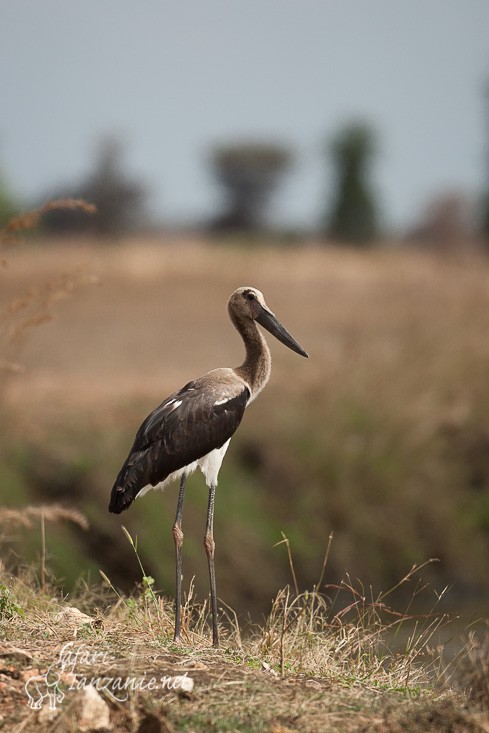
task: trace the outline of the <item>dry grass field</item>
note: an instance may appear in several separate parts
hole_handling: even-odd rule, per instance
[[[140,238],[115,244],[31,242],[3,251],[7,266],[0,270],[2,393],[0,421],[3,437],[0,495],[3,507],[60,501],[88,515],[90,530],[58,521],[39,525],[3,531],[4,569],[18,574],[26,563],[36,570],[38,584],[51,572],[73,596],[38,610],[25,584],[11,586],[26,618],[12,612],[8,643],[33,655],[39,668],[49,666],[49,654],[73,633],[60,625],[36,657],[33,647],[42,647],[42,618],[69,603],[100,617],[102,626],[84,629],[90,644],[119,644],[126,620],[108,612],[117,596],[99,602],[72,591],[80,572],[97,584],[101,569],[124,600],[141,578],[140,568],[120,528],[123,522],[138,539],[138,550],[147,573],[167,595],[173,591],[173,547],[171,533],[176,491],[149,495],[121,518],[105,511],[111,484],[142,418],[168,393],[215,366],[238,365],[243,347],[226,314],[226,300],[237,286],[247,284],[263,289],[267,302],[311,356],[306,362],[269,338],[273,359],[271,383],[246,415],[224,461],[217,496],[215,531],[219,596],[237,610],[243,629],[247,612],[260,623],[259,639],[265,636],[272,600],[292,578],[284,544],[274,548],[284,533],[290,541],[299,593],[314,588],[329,535],[334,532],[322,589],[327,604],[332,585],[346,578],[375,605],[383,589],[395,586],[413,566],[437,557],[388,598],[402,616],[408,607],[426,620],[433,607],[462,614],[464,626],[486,617],[489,586],[489,262],[476,258],[442,260],[426,253],[390,250],[355,251],[320,247],[249,247],[187,239],[167,241]],[[155,714],[162,730],[319,731],[488,730],[487,720],[466,691],[455,694],[443,675],[427,673],[411,685],[408,673],[387,680],[377,661],[383,641],[373,651],[359,644],[340,654],[346,627],[335,627],[321,617],[312,629],[311,655],[304,653],[302,627],[283,625],[281,608],[272,654],[264,654],[254,636],[239,642],[230,630],[228,651],[210,659],[202,621],[197,652],[186,651],[185,664],[204,663],[199,695],[185,702],[178,696],[152,707],[137,696],[131,709],[114,706],[117,730],[154,730],[142,727],[144,715]],[[186,507],[184,561],[187,588],[194,573],[197,598],[207,597],[207,575],[202,545],[206,492],[196,476],[189,487]],[[158,657],[162,641],[152,619],[142,652],[170,670],[184,668],[164,637],[164,661]],[[361,672],[332,667],[333,661],[364,663],[370,653],[372,665]],[[66,715],[45,730],[76,730],[76,723]],[[17,718],[19,732],[39,724],[37,716]],[[268,706],[268,715],[255,717],[249,698]],[[237,688],[244,694],[233,697],[226,718],[222,700]],[[413,663],[403,643],[402,657],[414,671],[426,650]],[[327,659],[316,654],[316,644],[336,650]],[[127,632],[127,645],[136,645],[137,628]],[[289,631],[299,646],[283,647]],[[125,664],[127,648],[121,649],[117,664]],[[277,680],[266,673],[266,663],[279,674]]]
[[[65,272],[92,277],[98,284],[86,283],[63,301],[50,303],[53,320],[22,332],[20,353],[7,353],[6,360],[20,363],[22,372],[7,375],[3,398],[9,433],[38,484],[48,484],[50,464],[69,476],[78,465],[76,482],[102,513],[110,485],[140,421],[159,400],[190,379],[218,365],[236,365],[242,359],[242,345],[226,314],[226,299],[237,285],[251,283],[264,291],[271,306],[311,355],[306,362],[276,343],[271,344],[274,366],[270,385],[245,417],[224,465],[217,520],[231,525],[244,512],[253,526],[233,534],[253,556],[253,543],[265,548],[254,535],[273,514],[276,541],[283,529],[294,543],[307,581],[311,580],[330,530],[336,532],[331,562],[335,577],[348,571],[368,582],[394,583],[412,563],[436,557],[443,561],[433,572],[449,584],[460,583],[459,592],[476,591],[487,574],[489,515],[489,388],[489,267],[484,260],[447,261],[416,253],[389,251],[354,252],[314,247],[291,249],[208,246],[198,241],[165,242],[143,240],[103,246],[84,243],[32,245],[8,252],[9,267],[2,271],[1,301],[4,305]],[[167,497],[150,496],[145,501],[173,516],[174,492]],[[39,486],[40,499],[50,498],[49,487]],[[7,316],[23,320],[26,308]],[[82,495],[71,498],[85,509]]]

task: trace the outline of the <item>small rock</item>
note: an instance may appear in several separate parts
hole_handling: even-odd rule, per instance
[[[174,688],[177,692],[189,694],[193,692],[194,686],[194,679],[185,675],[180,675],[171,678]]]
[[[310,688],[316,689],[317,690],[322,690],[322,686],[317,680],[310,678],[305,681],[305,685]]]
[[[106,702],[102,698],[93,685],[88,685],[77,693],[74,703],[74,708],[76,715],[78,729],[84,733],[90,731],[103,731],[111,729],[109,708]]]
[[[274,677],[279,677],[279,674],[271,667],[269,663],[262,661],[262,670]]]
[[[60,711],[59,709],[53,709],[47,705],[42,707],[38,714],[37,719],[39,724],[46,725],[52,722],[59,715]]]
[[[203,662],[199,660],[190,660],[184,665],[181,666],[185,666],[189,668],[189,669],[200,670],[209,670],[209,666]]]
[[[86,624],[92,625],[95,619],[82,612],[75,607],[67,607],[54,616],[54,621],[57,623],[66,623],[72,626],[80,627]]]

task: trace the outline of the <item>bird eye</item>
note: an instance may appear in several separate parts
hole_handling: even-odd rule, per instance
[[[255,299],[255,295],[252,293],[250,292],[246,294],[247,299],[250,300],[250,301]]]

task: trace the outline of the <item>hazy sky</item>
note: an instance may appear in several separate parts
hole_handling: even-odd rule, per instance
[[[322,154],[326,137],[350,117],[367,118],[379,131],[381,152],[374,175],[389,224],[404,225],[413,220],[428,197],[442,190],[460,189],[474,195],[486,184],[489,122],[483,90],[489,86],[489,0],[150,0],[0,0],[0,165],[17,194],[36,198],[51,187],[76,179],[90,168],[98,138],[115,130],[127,144],[127,168],[152,189],[152,209],[162,219],[197,218],[213,211],[218,195],[205,163],[212,144],[240,138],[273,138],[293,146],[298,162],[276,200],[275,216],[283,221],[317,224],[328,188],[328,170]]]

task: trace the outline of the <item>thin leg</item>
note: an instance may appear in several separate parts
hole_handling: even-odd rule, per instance
[[[211,486],[209,490],[208,509],[207,513],[206,530],[204,541],[204,545],[208,560],[210,583],[213,632],[213,646],[218,648],[219,644],[217,618],[217,599],[215,573],[214,558],[215,545],[213,535],[213,520],[214,512],[215,486]]]
[[[178,644],[181,640],[180,636],[181,626],[181,607],[182,585],[182,552],[184,535],[181,528],[182,522],[183,508],[186,480],[186,474],[184,473],[181,478],[180,482],[176,515],[173,527],[173,535],[175,547],[176,565],[176,584],[175,607],[175,619],[174,642]]]

